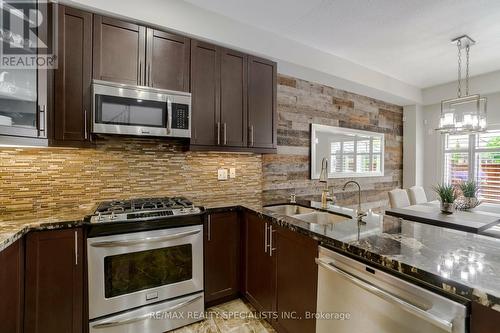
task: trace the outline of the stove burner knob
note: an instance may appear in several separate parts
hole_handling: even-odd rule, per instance
[[[111,212],[110,220],[113,220],[117,218],[117,216],[116,216],[114,211]]]
[[[192,204],[190,210],[190,212],[195,212],[196,210],[196,208],[194,204]]]

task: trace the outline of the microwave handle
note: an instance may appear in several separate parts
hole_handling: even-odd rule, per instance
[[[167,133],[169,134],[171,133],[172,125],[172,103],[170,97],[168,97],[167,100]]]

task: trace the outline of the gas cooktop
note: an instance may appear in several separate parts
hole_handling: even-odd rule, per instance
[[[94,214],[91,218],[91,222],[97,223],[116,222],[136,222],[152,220],[156,220],[173,216],[183,216],[199,214],[203,211],[200,207],[196,207],[191,201],[183,197],[158,197],[156,198],[143,198],[127,200],[110,201],[99,204]]]

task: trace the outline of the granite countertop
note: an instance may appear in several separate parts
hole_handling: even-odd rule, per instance
[[[383,267],[390,271],[392,270],[436,288],[446,293],[455,295],[464,299],[471,300],[500,311],[500,239],[399,219],[395,217],[370,213],[364,218],[365,224],[359,224],[353,218],[333,225],[315,225],[269,211],[264,208],[257,209],[248,207],[249,210],[280,225],[317,239],[322,245],[354,256]],[[328,209],[334,212],[347,213],[352,210],[333,206]],[[317,202],[300,202],[300,205],[319,207]]]
[[[4,213],[0,214],[0,252],[20,238],[30,230],[38,230],[62,228],[72,227],[82,225],[85,217],[94,211],[96,205],[83,205],[79,207],[57,207],[57,208],[31,212],[29,211]]]
[[[473,301],[500,311],[500,239],[444,228],[422,223],[403,220],[390,216],[385,216],[369,212],[363,219],[367,224],[358,224],[355,219],[347,218],[345,222],[323,225],[313,224],[272,212],[261,205],[233,205],[208,206],[207,211],[212,212],[243,209],[267,219],[272,222],[318,240],[321,245],[356,257],[360,259],[399,273],[450,294]],[[61,208],[27,214],[1,214],[0,219],[0,251],[21,237],[30,230],[38,230],[71,227],[85,225],[84,218],[94,211],[95,205],[73,208]],[[331,205],[327,210],[352,217],[353,210]],[[301,200],[300,205],[320,209],[320,203]]]

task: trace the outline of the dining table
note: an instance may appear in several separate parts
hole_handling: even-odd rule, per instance
[[[500,238],[500,205],[486,203],[482,203],[477,207],[464,211],[456,210],[451,214],[442,213],[440,209],[440,201],[434,201],[403,207],[386,209],[385,214],[411,221],[429,224],[446,228],[453,229],[478,234],[488,234],[493,231],[492,237],[498,230],[498,238]]]

